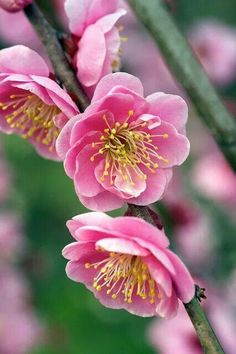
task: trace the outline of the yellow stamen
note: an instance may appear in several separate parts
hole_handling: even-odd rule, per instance
[[[55,141],[59,134],[59,129],[55,126],[53,121],[54,117],[60,113],[59,108],[54,105],[48,105],[43,102],[40,98],[32,94],[24,93],[20,94],[13,94],[9,96],[9,100],[5,103],[0,102],[0,109],[4,111],[9,111],[5,115],[5,119],[11,128],[16,130],[24,139],[29,139],[34,137],[37,142],[40,142],[44,145],[48,146],[48,150],[51,151],[55,148]]]
[[[93,280],[93,287],[98,291],[102,291],[102,289],[106,289],[106,294],[111,296],[111,298],[115,300],[119,295],[122,296],[124,301],[131,304],[135,296],[137,296],[144,300],[148,300],[151,304],[156,302],[160,298],[160,294],[157,289],[156,284],[149,271],[148,267],[143,262],[141,257],[130,255],[111,252],[108,257],[99,262],[91,264],[89,263],[85,263],[85,268],[87,269],[91,268],[98,269],[98,273]]]
[[[168,133],[160,134],[151,134],[143,129],[143,128],[147,126],[147,122],[139,121],[130,122],[130,118],[134,115],[134,110],[129,110],[123,123],[115,122],[114,126],[112,127],[108,120],[108,118],[104,113],[103,118],[107,126],[104,130],[104,134],[100,137],[100,141],[91,143],[93,148],[98,148],[97,152],[90,157],[90,161],[93,162],[98,155],[104,155],[105,161],[104,171],[100,177],[101,181],[105,181],[108,176],[110,185],[114,185],[114,176],[119,174],[126,183],[132,186],[136,183],[137,177],[142,180],[146,180],[148,178],[146,173],[142,172],[148,169],[151,173],[155,173],[161,161],[168,163],[167,159],[158,153],[158,147],[154,145],[153,138],[159,138],[168,139]]]

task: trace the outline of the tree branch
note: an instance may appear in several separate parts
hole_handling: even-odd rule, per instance
[[[24,11],[29,20],[43,43],[54,68],[55,74],[58,79],[63,85],[69,93],[73,93],[76,102],[80,110],[84,111],[89,104],[89,100],[83,91],[82,87],[77,80],[73,71],[57,38],[56,32],[48,22],[36,4],[33,3],[25,7]]]
[[[77,103],[82,112],[87,108],[89,101],[75,77],[74,73],[67,60],[54,30],[47,21],[41,12],[35,4],[31,4],[25,8],[25,13],[35,29],[43,43],[46,49],[55,71],[55,74],[68,91],[77,97]],[[203,312],[195,296],[192,301],[185,305],[187,311],[193,323],[200,341],[206,354],[216,354],[223,353],[219,343],[218,343],[213,331]],[[139,217],[158,227],[155,222],[155,221],[148,208],[129,204],[129,208],[133,216]]]
[[[195,58],[190,48],[185,39],[178,29],[176,25],[163,4],[162,0],[127,0],[137,16],[143,23],[153,38],[163,54],[165,60],[173,73],[181,84],[185,89],[187,94],[190,98],[196,109],[199,114],[199,116],[208,127],[210,131],[232,168],[236,171],[236,122],[223,105],[218,95],[206,75],[201,66]]]
[[[198,297],[197,293],[196,295],[188,304],[184,304],[186,310],[193,324],[200,342],[205,354],[225,354],[212,328],[211,327],[209,322],[197,298]],[[198,291],[198,287],[196,287],[196,291]]]

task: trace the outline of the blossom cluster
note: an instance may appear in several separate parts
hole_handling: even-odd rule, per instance
[[[163,229],[159,229],[136,217],[128,216],[113,218],[103,213],[131,204],[145,206],[157,202],[166,194],[175,166],[180,166],[188,157],[190,146],[186,133],[188,110],[185,100],[178,95],[161,92],[145,95],[142,82],[136,77],[125,72],[120,72],[122,56],[121,45],[125,38],[121,34],[121,29],[117,24],[126,13],[126,9],[121,8],[118,0],[83,0],[78,4],[78,0],[65,0],[64,5],[72,48],[66,55],[91,103],[84,112],[80,112],[73,99],[73,95],[58,82],[49,60],[22,43],[0,51],[0,130],[7,134],[15,133],[28,140],[40,155],[48,159],[63,161],[65,173],[73,180],[75,191],[81,203],[93,212],[77,216],[67,222],[67,226],[75,241],[64,248],[63,255],[69,261],[65,271],[71,279],[85,284],[106,307],[123,308],[132,313],[142,316],[159,316],[169,318],[176,314],[179,302],[188,303],[194,297],[194,282],[188,270],[176,254],[169,250],[169,242]],[[195,30],[195,35],[188,34],[194,49],[213,80],[222,82],[223,75],[226,82],[236,68],[234,59],[234,33],[213,25],[213,31],[206,28]],[[212,39],[215,29],[224,38],[229,38],[225,41],[226,52],[224,70],[220,73],[213,70],[219,65],[211,66],[212,62],[219,60],[217,42]],[[31,1],[6,1],[0,1],[0,8],[15,12],[28,5]],[[235,176],[229,173],[229,179],[235,187]],[[205,36],[206,44],[201,42],[204,31],[209,34]],[[202,224],[198,217],[193,229]],[[204,180],[204,172],[200,169],[200,180]],[[133,60],[132,54],[123,59]],[[209,191],[206,175],[205,188]],[[174,196],[178,188],[173,189]],[[216,172],[221,176],[216,165]],[[40,47],[36,42],[35,49]]]

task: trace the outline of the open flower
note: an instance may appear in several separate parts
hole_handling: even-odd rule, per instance
[[[187,118],[187,105],[181,97],[162,93],[155,93],[144,99],[143,94],[143,88],[139,79],[126,73],[117,73],[108,75],[101,80],[97,86],[91,104],[84,113],[72,118],[63,129],[57,141],[57,152],[64,161],[65,170],[69,177],[73,178],[77,194],[84,205],[92,210],[105,211],[115,209],[122,206],[126,202],[141,205],[147,205],[161,198],[167,186],[172,174],[172,167],[183,163],[189,152],[189,142],[183,133]]]
[[[25,6],[29,5],[32,1],[33,0],[0,0],[0,7],[9,12],[16,12],[22,10]]]
[[[119,18],[127,12],[123,9],[118,9],[118,0],[82,0],[78,6],[78,0],[65,0],[65,10],[69,20],[69,26],[72,34],[76,36],[76,40],[78,48],[74,58],[74,63],[77,70],[77,76],[80,82],[86,87],[93,88],[103,76],[119,68],[119,51],[121,39],[120,40],[119,29],[115,25]]]
[[[61,128],[69,118],[78,113],[78,109],[67,93],[53,80],[49,77],[50,73],[48,67],[42,58],[34,51],[22,45],[18,45],[0,51],[0,130],[6,133],[16,133],[27,139],[35,146],[37,151],[43,156],[48,158],[57,160],[58,156],[55,150],[55,142]]]
[[[70,260],[66,268],[67,275],[75,281],[84,283],[88,289],[92,291],[102,304],[110,308],[119,309],[123,308],[132,313],[142,316],[150,316],[159,315],[163,317],[170,317],[176,314],[178,306],[178,299],[186,303],[190,301],[194,294],[194,286],[193,281],[188,271],[178,257],[168,249],[169,242],[163,231],[158,229],[142,220],[134,217],[119,217],[114,219],[102,213],[90,213],[79,215],[66,223],[76,242],[70,244],[64,248],[63,253],[64,257]]]

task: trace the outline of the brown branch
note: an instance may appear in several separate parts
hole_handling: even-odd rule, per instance
[[[36,4],[32,3],[24,9],[25,13],[38,35],[44,45],[50,59],[54,68],[55,74],[58,79],[63,85],[69,93],[73,93],[73,98],[75,95],[76,99],[75,100],[80,110],[83,111],[86,109],[89,104],[89,100],[75,76],[75,74],[70,65],[67,59],[59,41],[57,37],[56,32],[48,22]]]

